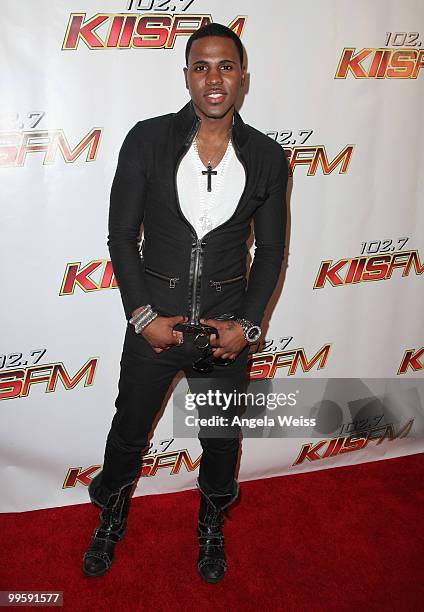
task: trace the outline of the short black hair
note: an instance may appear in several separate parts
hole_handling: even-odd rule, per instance
[[[241,66],[243,66],[243,46],[239,37],[235,32],[223,24],[212,22],[196,30],[189,38],[186,45],[185,53],[186,65],[188,65],[188,59],[191,47],[193,42],[198,39],[209,36],[217,36],[229,38],[233,40],[239,53]]]

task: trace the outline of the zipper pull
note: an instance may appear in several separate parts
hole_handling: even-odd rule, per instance
[[[145,241],[144,236],[142,240],[139,244],[139,255],[141,260],[144,260],[144,247]]]
[[[168,279],[170,280],[169,286],[171,289],[176,287],[176,282],[180,281],[178,277]]]
[[[210,284],[215,287],[216,291],[218,292],[222,290],[222,287],[221,282],[217,281],[212,281],[211,279]]]

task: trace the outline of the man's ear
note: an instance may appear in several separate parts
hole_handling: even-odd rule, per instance
[[[188,69],[189,68],[185,67],[183,69],[185,80],[186,87],[187,89],[189,88],[188,85],[187,77]]]
[[[244,68],[242,69],[241,80],[241,85],[244,86],[246,77],[246,68]]]

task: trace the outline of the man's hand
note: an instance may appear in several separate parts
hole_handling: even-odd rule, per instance
[[[176,324],[186,322],[188,318],[181,315],[171,317],[157,316],[152,322],[147,325],[141,333],[145,339],[149,342],[155,352],[159,353],[166,349],[170,348],[171,346],[180,344],[183,337],[183,332],[174,330],[172,329]]]
[[[213,356],[216,357],[235,359],[239,353],[243,350],[248,343],[245,338],[243,329],[240,324],[232,320],[200,319],[200,323],[211,326],[216,327],[218,331],[219,336],[217,339],[216,334],[211,334],[210,339],[210,345],[217,348],[213,351]]]

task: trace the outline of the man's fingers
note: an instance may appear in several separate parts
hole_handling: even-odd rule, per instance
[[[233,351],[228,351],[230,350],[220,347],[216,348],[213,352],[213,356],[216,357],[226,359],[234,359],[237,357],[238,353]]]
[[[170,322],[172,325],[173,326],[178,323],[182,323],[187,321],[189,317],[181,315],[177,315],[173,317],[170,317]]]
[[[213,356],[216,357],[222,357],[223,353],[223,349],[222,348],[218,348],[213,351]]]
[[[223,323],[221,321],[213,319],[200,319],[200,323],[203,325],[208,325],[206,326],[214,327],[219,330],[219,326]]]
[[[217,340],[216,334],[211,334],[209,340],[209,344],[214,347],[218,347],[219,345],[218,341]]]
[[[173,334],[173,340],[172,344],[177,345],[182,344],[183,342],[183,332],[174,330],[172,336]]]

